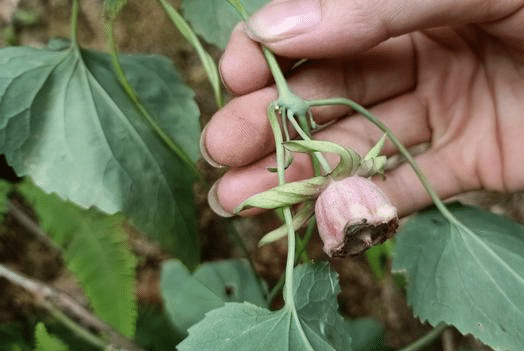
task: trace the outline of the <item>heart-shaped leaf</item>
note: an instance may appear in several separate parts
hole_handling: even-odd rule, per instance
[[[294,298],[297,303],[295,309],[288,305],[276,312],[248,303],[226,303],[224,307],[209,312],[203,320],[189,329],[189,336],[178,347],[179,351],[194,350],[208,351],[233,350],[243,351],[260,350],[277,350],[282,351],[291,350],[302,351],[306,350],[325,351],[343,350],[351,351],[351,338],[346,329],[348,325],[338,313],[336,296],[340,290],[336,273],[332,272],[326,262],[300,266],[295,269],[294,286]]]
[[[393,266],[395,271],[405,271],[409,282],[407,291],[408,301],[412,306],[415,314],[434,325],[442,321],[453,325],[464,334],[470,333],[496,350],[522,350],[524,343],[524,231],[522,226],[500,216],[474,208],[453,204],[448,209],[461,222],[450,222],[435,209],[431,209],[417,215],[399,232]]]
[[[161,284],[162,293],[168,314],[173,324],[180,333],[186,333],[187,329],[204,318],[205,313],[222,306],[227,302],[237,302],[248,301],[264,307],[266,302],[262,291],[248,263],[242,260],[219,261],[201,264],[192,275],[179,260],[172,260],[163,264]]]
[[[55,50],[21,47],[0,49],[0,150],[19,176],[29,175],[45,192],[53,192],[84,207],[95,206],[107,213],[122,211],[142,230],[159,240],[163,246],[193,268],[199,259],[192,189],[192,177],[185,164],[168,151],[129,100],[112,71],[109,56],[95,51],[82,50],[74,44],[70,45],[53,45]],[[198,156],[198,110],[193,100],[193,92],[183,84],[169,60],[158,56],[142,55],[121,55],[122,65],[144,104],[156,118],[159,125],[195,160]]]

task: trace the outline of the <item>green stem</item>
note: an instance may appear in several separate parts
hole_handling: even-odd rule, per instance
[[[52,304],[46,301],[43,301],[42,304],[49,313],[58,320],[65,326],[70,329],[73,333],[81,338],[90,344],[100,349],[105,349],[110,345],[89,331],[83,328],[76,323],[59,310],[55,308]]]
[[[309,223],[304,236],[301,243],[297,243],[297,251],[296,255],[295,264],[297,264],[302,254],[306,252],[307,245],[311,238],[313,234],[316,227],[316,221],[314,216]],[[278,281],[273,287],[267,296],[268,305],[270,305],[273,300],[284,285],[285,281],[285,277],[283,274]],[[306,260],[309,261],[309,256]]]
[[[295,95],[291,91],[288,85],[285,77],[273,53],[266,47],[262,47],[263,53],[270,70],[274,79],[277,89],[279,98],[284,98],[291,94]]]
[[[434,328],[426,334],[416,341],[408,346],[398,351],[416,351],[421,349],[425,346],[427,345],[440,335],[447,327],[446,323],[441,322]]]
[[[127,79],[124,71],[120,63],[118,55],[118,51],[114,37],[113,22],[109,19],[105,25],[106,35],[113,67],[119,81],[122,87],[141,115],[144,119],[172,153],[174,153],[191,171],[201,182],[205,180],[198,170],[195,164],[187,155],[180,146],[178,146],[174,140],[164,132],[140,101],[136,92]]]
[[[194,32],[191,27],[173,6],[172,6],[165,0],[158,0],[170,19],[184,37],[193,47],[197,53],[206,72],[213,89],[216,103],[219,109],[224,106],[224,99],[222,94],[220,82],[220,77],[215,63],[209,54],[205,50],[197,36]]]
[[[300,258],[302,259],[304,263],[309,261],[309,257],[308,257],[306,249],[307,249],[307,245],[311,239],[312,236],[316,227],[316,220],[314,216],[313,216],[309,222],[301,242],[297,244],[297,254],[296,252],[297,260]]]
[[[235,0],[227,0],[230,5],[236,10],[242,20],[246,21],[248,19],[249,15],[242,2],[243,1]]]
[[[283,212],[285,223],[288,229],[288,247],[287,260],[285,274],[286,285],[284,294],[285,300],[287,306],[294,306],[293,289],[293,273],[295,257],[295,235],[292,222],[292,217],[290,207],[287,206],[283,208]],[[284,168],[285,163],[284,154],[283,140],[279,123],[276,114],[276,106],[272,103],[268,108],[268,119],[274,134],[276,149],[277,173],[280,186],[286,183],[285,179]]]
[[[295,241],[295,234],[292,222],[292,215],[290,207],[287,206],[283,208],[285,223],[288,229],[288,249],[285,276],[286,281],[284,291],[285,308],[289,309],[293,320],[300,334],[302,339],[307,340],[305,333],[299,320],[294,301],[293,290],[293,277],[294,269],[296,244]],[[277,108],[273,102],[268,108],[268,118],[274,134],[276,150],[277,169],[279,182],[280,186],[286,183],[284,174],[285,160],[283,142],[280,126],[276,114]],[[309,350],[313,350],[310,344]]]
[[[409,152],[389,128],[370,112],[359,104],[349,99],[341,98],[333,98],[331,99],[317,100],[308,102],[309,107],[317,106],[338,105],[342,105],[350,107],[362,115],[384,132],[405,158],[412,168],[435,205],[444,216],[450,221],[461,226],[463,225],[451,214],[432,187],[429,181],[418,165]]]
[[[71,21],[71,29],[70,27],[71,32],[70,34],[71,40],[74,44],[72,45],[77,45],[77,37],[78,25],[79,5],[79,0],[73,0],[72,6]]]

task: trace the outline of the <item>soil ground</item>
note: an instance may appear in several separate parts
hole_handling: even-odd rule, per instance
[[[392,276],[388,275],[380,281],[375,278],[364,257],[332,261],[333,268],[339,273],[342,292],[339,297],[342,312],[348,317],[370,316],[382,324],[387,332],[387,342],[391,347],[398,348],[416,339],[429,330],[428,326],[414,318]],[[158,53],[170,57],[182,73],[186,81],[196,91],[196,98],[202,113],[202,126],[206,123],[215,110],[214,99],[204,71],[190,45],[186,43],[168,21],[155,1],[142,1],[132,0],[124,10],[116,30],[122,52]],[[82,292],[71,275],[65,270],[59,254],[37,239],[8,214],[0,226],[0,261],[17,271],[39,280],[43,281],[85,303]],[[42,48],[50,37],[68,36],[70,5],[68,0],[0,0],[0,47],[10,44],[38,46]],[[269,213],[255,218],[238,218],[233,222],[254,258],[257,269],[270,285],[275,284],[284,269],[286,250],[286,243],[281,241],[260,249],[255,244],[263,234],[278,225],[278,218]],[[203,250],[203,260],[214,260],[242,256],[242,252],[229,236],[226,222],[214,214],[207,205],[205,189],[196,187],[199,216],[199,225]],[[130,228],[130,242],[139,259],[137,270],[137,297],[142,303],[161,304],[159,289],[159,271],[162,261],[169,257],[143,236]],[[0,279],[0,326],[8,322],[33,320],[43,312],[36,308],[32,296],[21,288]],[[474,193],[460,197],[464,201],[509,216],[523,223],[524,217],[523,194]],[[82,11],[80,19],[80,41],[83,46],[103,50],[105,46],[102,23],[102,7],[101,0],[82,1]],[[488,350],[470,338],[463,337],[451,328],[445,335],[424,350],[459,350],[459,346],[468,345],[475,350]],[[198,164],[210,185],[224,172],[213,168],[203,162]],[[310,258],[326,259],[322,253],[319,239],[315,236],[309,250]],[[207,47],[217,60],[221,51],[212,47]],[[4,173],[4,177],[14,179],[12,174]]]

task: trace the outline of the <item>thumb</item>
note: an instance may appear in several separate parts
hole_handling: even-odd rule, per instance
[[[522,6],[522,1],[478,0],[385,0],[381,1],[359,0],[274,0],[253,15],[247,22],[248,34],[255,40],[261,42],[279,55],[291,57],[319,58],[358,52],[372,47],[388,38],[423,29],[440,26],[450,26],[455,27],[471,23],[480,23],[493,22],[511,15]]]

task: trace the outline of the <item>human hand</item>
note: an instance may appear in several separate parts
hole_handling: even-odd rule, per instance
[[[406,147],[427,143],[431,144],[426,151],[416,156],[416,160],[441,198],[476,189],[512,191],[524,188],[524,12],[524,1],[476,0],[375,1],[359,0],[346,1],[328,0],[279,0],[273,2],[252,17],[248,23],[250,34],[280,56],[283,68],[288,70],[289,84],[296,94],[306,99],[348,97],[365,106],[392,129]],[[213,186],[212,193],[223,208],[216,211],[226,214],[248,197],[277,185],[277,177],[266,169],[275,165],[273,135],[266,119],[266,107],[277,95],[258,44],[250,39],[240,26],[233,34],[221,62],[221,70],[224,82],[236,97],[213,117],[202,135],[202,146],[207,159],[232,168]],[[312,110],[317,123],[335,122],[313,135],[317,139],[330,140],[352,148],[363,155],[383,133],[362,117],[343,108],[323,107]],[[430,199],[410,167],[405,164],[386,173],[386,180],[377,182],[397,208],[401,216],[429,205]],[[298,154],[286,172],[287,182],[303,179],[314,175],[308,156]],[[298,58],[308,58],[308,62],[291,72],[291,68]],[[396,149],[388,143],[383,151],[387,155],[395,155]]]

